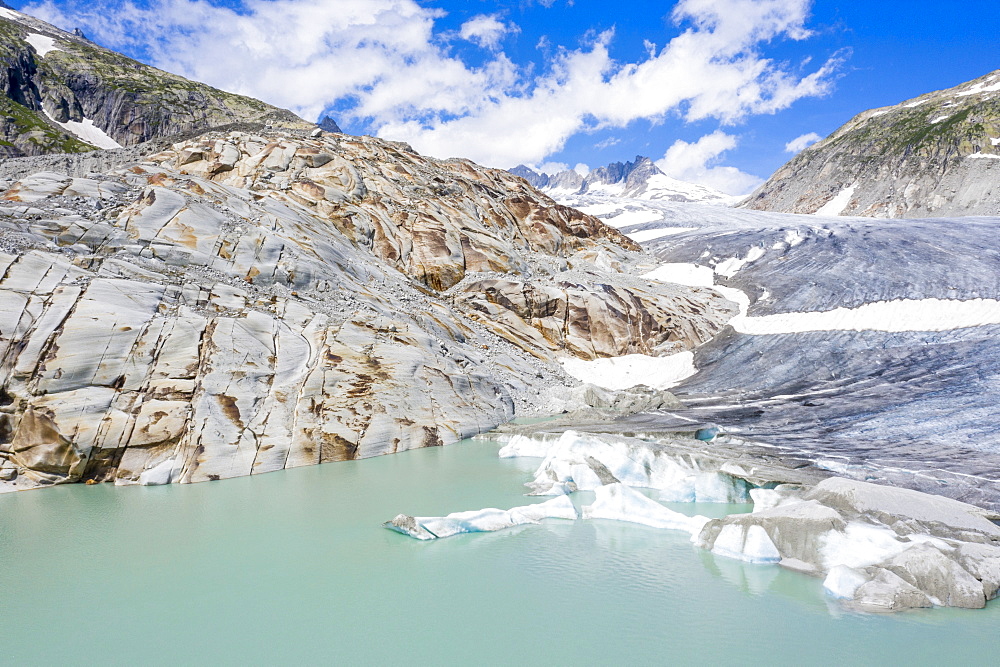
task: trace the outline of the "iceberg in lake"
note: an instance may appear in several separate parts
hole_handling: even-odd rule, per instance
[[[538,523],[541,519],[552,518],[574,520],[578,518],[577,510],[570,499],[564,495],[541,503],[517,507],[506,510],[492,508],[452,513],[442,517],[417,517],[401,514],[383,525],[387,528],[420,540],[430,540],[453,536],[460,533],[493,532],[525,524]]]
[[[620,437],[583,434],[571,430],[563,433],[556,440],[550,437],[534,438],[516,435],[499,451],[502,458],[544,456],[532,482],[528,483],[532,495],[559,495],[578,490],[595,490],[606,485],[620,483],[637,488],[659,489],[661,501],[676,502],[748,503],[754,485],[741,478],[716,469],[701,469],[695,457],[675,456],[646,442]]]
[[[624,484],[618,483],[595,488],[595,500],[593,504],[583,508],[583,519],[607,519],[631,522],[658,528],[685,531],[693,536],[698,534],[709,520],[702,516],[688,516],[669,509]]]

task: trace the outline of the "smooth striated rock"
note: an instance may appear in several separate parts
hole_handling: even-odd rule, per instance
[[[556,354],[597,354],[618,311],[611,307],[620,289],[643,289],[657,313],[685,300],[682,290],[657,295],[649,282],[630,274],[633,244],[595,219],[561,207],[508,174],[463,161],[426,159],[395,143],[333,134],[212,132],[106,174],[72,177],[52,172],[21,178],[2,197],[19,205],[0,220],[0,371],[9,404],[0,414],[0,466],[18,473],[0,484],[6,490],[79,480],[148,484],[212,480],[451,443],[503,423],[524,409],[543,404],[538,395],[563,381]],[[520,338],[471,314],[460,295],[476,296],[473,269],[546,285],[570,270],[574,278],[618,288],[592,299],[594,317],[573,326],[578,346],[571,350]],[[723,325],[729,304],[716,295],[690,297],[683,308],[640,332],[654,342],[676,331],[712,331]],[[616,258],[598,266],[583,256]]]

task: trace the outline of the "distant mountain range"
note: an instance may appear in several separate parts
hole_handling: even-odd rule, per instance
[[[584,176],[573,170],[565,170],[553,175],[541,173],[522,164],[512,168],[510,172],[525,179],[533,186],[555,197],[574,195],[604,195],[636,199],[687,202],[733,203],[739,199],[704,186],[674,179],[663,173],[650,158],[637,155],[633,162],[614,162],[606,166],[594,169]]]
[[[1000,70],[950,89],[929,93],[893,106],[870,110],[859,114],[827,138],[800,153],[751,195],[743,207],[758,210],[828,215],[850,215],[891,218],[984,215],[1000,215]]]

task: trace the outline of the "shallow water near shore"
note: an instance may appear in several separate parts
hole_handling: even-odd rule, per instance
[[[325,465],[215,483],[151,488],[76,485],[0,496],[0,663],[253,663],[304,661],[407,664],[547,664],[615,662],[658,663],[690,662],[800,664],[981,661],[995,649],[1000,607],[994,601],[984,611],[932,610],[893,615],[849,613],[823,595],[821,581],[771,566],[743,564],[694,548],[683,533],[612,521],[551,521],[489,534],[470,534],[424,544],[380,527],[399,512],[425,516],[493,506],[503,508],[526,504],[523,485],[538,460],[496,458],[498,444],[467,442],[357,462]],[[671,505],[686,512],[719,515],[739,509],[732,506]]]

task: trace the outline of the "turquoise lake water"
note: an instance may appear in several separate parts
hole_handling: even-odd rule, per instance
[[[985,611],[932,610],[892,615],[847,613],[823,595],[820,581],[772,566],[750,565],[715,556],[692,546],[684,534],[613,521],[552,521],[490,534],[465,535],[423,543],[380,527],[399,512],[427,516],[492,506],[506,508],[538,500],[521,495],[537,459],[496,459],[498,444],[473,442],[356,462],[325,465],[215,483],[150,488],[76,485],[0,496],[0,664],[260,663],[286,662],[372,664],[755,664],[922,664],[1000,662],[1000,606],[992,602]],[[718,515],[732,507],[671,505],[684,511]]]

